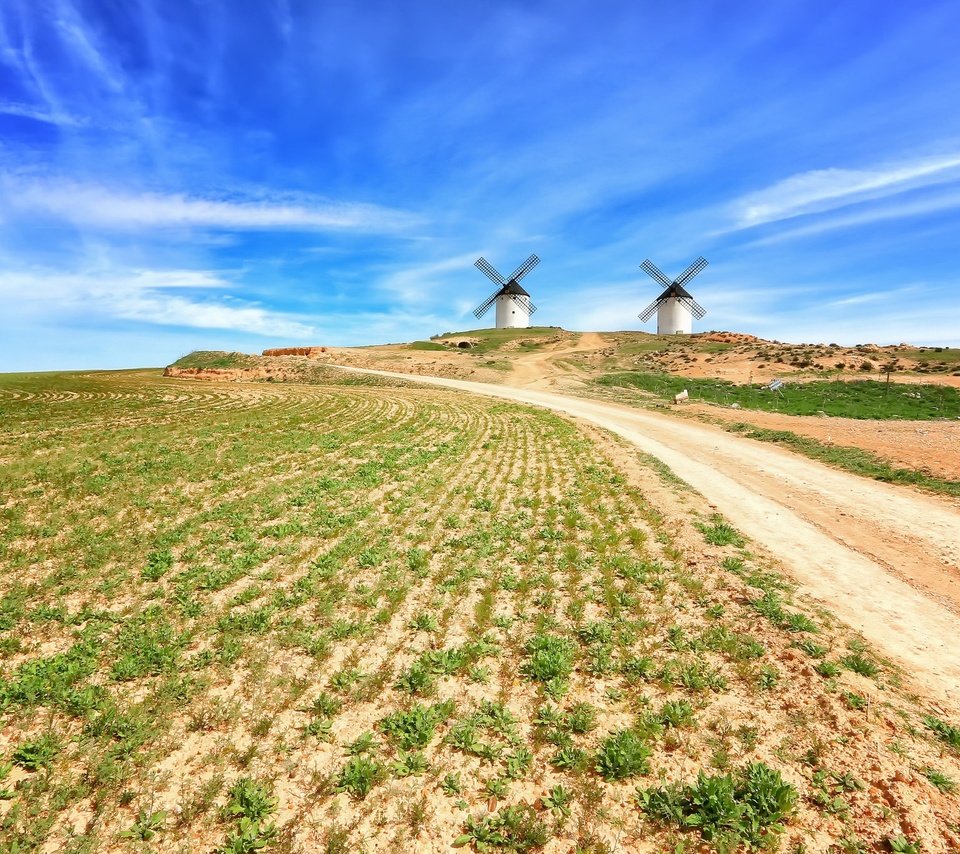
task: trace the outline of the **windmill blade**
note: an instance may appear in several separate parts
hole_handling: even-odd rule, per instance
[[[513,281],[518,282],[522,278],[534,267],[539,263],[540,259],[535,254],[531,254],[531,256],[522,264],[517,269],[510,277],[508,281]]]
[[[497,271],[482,257],[475,262],[475,266],[487,275],[492,281],[501,286],[507,283]]]
[[[691,279],[707,266],[708,262],[701,256],[680,275],[674,283],[681,286]]]
[[[532,315],[537,309],[535,305],[532,302],[529,296],[516,294],[511,294],[512,299],[515,303],[526,311],[528,315]]]
[[[638,315],[642,322],[647,322],[662,303],[662,299],[658,299],[653,301],[642,313]]]
[[[647,258],[640,266],[645,272],[665,287],[669,287],[674,283]]]
[[[477,319],[481,318],[495,301],[500,291],[495,291],[490,297],[475,309],[473,313]]]
[[[692,298],[682,298],[678,301],[686,307],[697,320],[701,319],[706,315],[706,310]]]

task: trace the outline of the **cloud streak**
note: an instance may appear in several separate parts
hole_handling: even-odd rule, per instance
[[[212,271],[135,269],[106,271],[96,270],[66,275],[51,271],[7,272],[0,274],[0,294],[11,308],[11,313],[48,315],[52,303],[65,315],[79,313],[91,320],[131,320],[159,326],[230,330],[264,336],[301,340],[312,337],[316,330],[306,319],[226,296],[196,298],[183,295],[182,290],[214,291],[234,287],[233,283]]]
[[[751,241],[750,245],[756,247],[784,242],[790,240],[814,237],[836,230],[859,227],[883,222],[930,215],[960,209],[960,190],[940,193],[916,199],[899,199],[887,204],[877,204],[864,209],[846,213],[837,213],[812,223],[788,228],[773,234]]]
[[[9,204],[21,211],[63,219],[85,228],[94,227],[120,231],[187,228],[250,231],[353,231],[367,233],[399,232],[421,221],[410,212],[373,204],[341,202],[303,194],[273,193],[261,196],[239,194],[219,195],[119,191],[102,185],[48,179],[29,181],[8,176],[3,182]]]
[[[89,123],[82,117],[59,111],[55,111],[25,104],[13,102],[0,102],[0,114],[16,116],[32,119],[41,122],[62,127],[80,127]]]
[[[736,200],[730,205],[733,221],[731,230],[743,229],[813,213],[821,213],[863,201],[902,193],[919,187],[951,182],[960,179],[960,154],[864,170],[842,169],[835,168],[810,171],[791,176],[764,189],[747,194]]]

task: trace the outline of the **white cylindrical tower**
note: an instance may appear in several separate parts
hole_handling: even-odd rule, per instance
[[[689,309],[676,298],[671,297],[664,300],[659,306],[657,316],[657,333],[661,335],[684,334],[692,334],[692,315]]]
[[[529,328],[529,311],[526,305],[526,300],[517,299],[511,294],[500,294],[496,300],[496,328]]]

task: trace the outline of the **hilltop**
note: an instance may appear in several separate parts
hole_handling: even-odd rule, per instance
[[[837,344],[796,344],[766,340],[744,333],[711,331],[687,336],[661,336],[640,332],[577,333],[556,327],[533,327],[526,329],[482,329],[438,334],[429,340],[361,347],[336,347],[324,346],[275,348],[263,351],[261,358],[274,359],[296,356],[320,362],[407,370],[412,373],[428,373],[431,367],[438,375],[477,376],[487,380],[503,379],[523,356],[537,353],[555,356],[578,354],[569,361],[574,368],[591,375],[627,370],[669,373],[680,377],[722,379],[737,383],[766,383],[780,377],[799,383],[825,379],[847,381],[877,378],[903,382],[921,380],[960,388],[960,349],[945,347],[916,347],[905,343],[883,346],[867,343],[845,348]],[[171,368],[245,368],[266,367],[268,363],[250,362],[251,357],[232,353],[233,362],[222,354],[194,353],[174,363]],[[589,336],[590,346],[578,346],[584,335]],[[272,363],[275,373],[284,371],[277,363]]]

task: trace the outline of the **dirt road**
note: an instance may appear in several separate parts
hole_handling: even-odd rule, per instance
[[[581,418],[617,434],[662,461],[718,508],[736,527],[779,558],[804,590],[903,666],[923,691],[955,705],[960,699],[960,514],[953,505],[904,488],[860,478],[779,449],[740,438],[714,427],[611,404],[577,399],[546,391],[379,371],[369,372],[541,406]]]
[[[571,354],[602,349],[606,343],[598,333],[583,333],[577,341],[572,343],[561,343],[553,347],[513,357],[511,373],[504,379],[507,384],[519,387],[545,389],[555,385],[560,373],[556,369],[556,362]],[[576,378],[579,373],[567,365],[562,374],[565,379]]]

